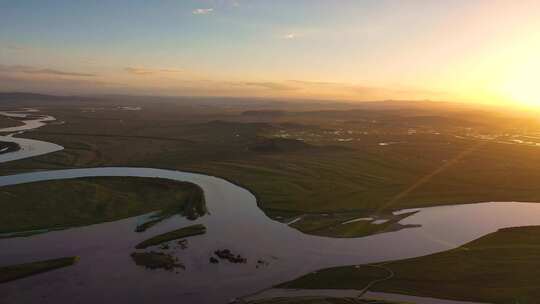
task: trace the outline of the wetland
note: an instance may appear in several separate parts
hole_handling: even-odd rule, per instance
[[[499,124],[500,130],[490,136],[483,134],[487,129],[473,118],[469,121],[442,119],[420,117],[404,110],[386,112],[378,110],[311,112],[304,109],[267,116],[252,112],[222,113],[218,106],[185,116],[168,103],[156,107],[146,103],[139,111],[120,111],[121,106],[103,107],[93,112],[55,103],[44,106],[27,118],[42,121],[26,124],[25,133],[4,136],[9,140],[40,142],[59,147],[49,151],[32,150],[33,156],[17,158],[18,151],[3,154],[12,158],[1,163],[0,193],[5,210],[2,229],[0,267],[6,267],[77,255],[81,260],[75,265],[3,284],[0,288],[10,302],[25,301],[46,293],[51,302],[58,297],[89,303],[98,299],[92,295],[98,290],[107,290],[107,276],[96,268],[114,269],[115,278],[122,278],[122,286],[115,286],[114,296],[133,303],[182,297],[186,301],[214,303],[255,293],[271,286],[324,289],[365,288],[364,282],[381,279],[370,266],[418,259],[413,268],[428,271],[431,260],[419,256],[449,254],[475,240],[510,227],[539,224],[540,210],[534,203],[518,203],[514,201],[537,201],[539,196],[535,186],[540,172],[533,164],[539,153],[526,141],[506,141],[511,128],[515,134],[517,123]],[[369,287],[369,292],[466,301],[495,301],[486,297],[473,284],[464,284],[452,290],[424,289],[399,282],[390,281]],[[137,280],[148,280],[159,289],[143,288],[127,297],[127,290],[135,288]],[[337,299],[293,298],[279,301],[342,301]],[[209,276],[217,278],[212,282],[215,293],[204,293]],[[517,299],[518,289],[509,289],[502,299]],[[406,117],[406,125],[393,125],[395,115]],[[85,283],[84,290],[68,282],[70,277]],[[145,250],[135,251],[138,244],[155,239]],[[69,293],[49,294],[61,286],[68,287]],[[337,115],[355,122],[345,124],[332,119]],[[192,233],[184,234],[186,227],[204,227]],[[183,290],[171,291],[170,285],[182,283]],[[430,276],[421,285],[437,285]],[[471,276],[482,271],[483,267],[471,268]],[[394,145],[379,145],[380,142],[400,142]],[[18,292],[31,287],[32,293]],[[181,270],[161,272],[160,268]],[[100,125],[94,122],[99,111]],[[464,296],[456,298],[457,289]],[[518,248],[524,244],[509,244]]]

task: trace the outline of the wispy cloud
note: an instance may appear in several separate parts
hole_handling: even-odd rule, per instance
[[[164,73],[180,73],[184,71],[177,69],[159,69],[143,68],[131,67],[127,67],[123,70],[131,74],[144,76],[145,75],[150,75]]]
[[[126,67],[124,70],[129,73],[131,74],[140,75],[149,75],[154,73],[154,71],[147,69],[142,68]]]
[[[365,85],[348,83],[301,80],[288,80],[284,81],[268,82],[263,81],[259,82],[248,82],[240,83],[247,89],[250,87],[264,89],[277,95],[304,96],[314,96],[326,98],[334,98],[336,97],[355,100],[369,100],[400,99],[424,99],[429,97],[438,98],[446,96],[447,92],[442,92],[427,90],[421,88],[397,86],[387,87],[382,87]],[[237,86],[234,84],[226,84],[230,86]]]
[[[83,93],[94,94],[98,92],[107,92],[111,93],[117,90],[122,90],[122,92],[128,92],[127,85],[121,83],[99,80],[101,78],[77,77],[61,77],[47,76],[23,73],[0,73],[0,91],[13,91],[38,92],[56,94],[79,94]]]
[[[212,8],[199,8],[194,10],[191,12],[195,15],[206,15],[211,13],[215,10]]]
[[[300,85],[311,86],[344,86],[345,84],[337,82],[332,82],[316,81],[296,80],[288,80],[287,82],[296,84]]]
[[[271,90],[281,91],[286,90],[296,90],[299,88],[281,83],[275,82],[247,82],[243,85],[250,86],[255,86]]]
[[[23,46],[14,44],[10,44],[10,45],[5,46],[5,50],[6,49],[10,51],[13,51],[18,52],[25,51],[28,49],[24,47]]]
[[[290,40],[295,39],[299,36],[297,34],[293,33],[288,33],[284,35],[281,37],[284,39]]]
[[[158,72],[167,73],[179,73],[183,72],[183,70],[177,69],[159,69]]]
[[[89,73],[72,72],[53,69],[45,68],[37,68],[28,66],[16,65],[0,65],[0,73],[16,73],[35,74],[48,75],[59,76],[82,77],[93,77],[97,75]]]
[[[25,71],[25,73],[34,74],[44,74],[51,75],[64,76],[85,77],[93,77],[97,75],[93,74],[85,73],[69,72],[51,69],[37,69],[35,70],[31,70]]]

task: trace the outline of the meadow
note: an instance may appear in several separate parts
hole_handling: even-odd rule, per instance
[[[81,226],[122,219],[152,212],[157,212],[152,218],[164,218],[178,214],[194,219],[205,214],[204,197],[199,187],[193,184],[154,178],[124,177],[95,177],[66,180],[48,181],[3,187],[0,193],[0,205],[3,211],[0,215],[0,233],[15,233],[43,229],[50,230]]]
[[[536,257],[540,254],[540,226],[526,227],[506,228],[480,238],[453,250],[421,257],[379,264],[332,268],[316,272],[279,286],[285,288],[364,289],[370,282],[381,280],[368,290],[463,301],[473,301],[485,303],[536,303],[540,295],[536,280],[539,275],[540,264]]]
[[[372,108],[350,109],[338,104],[335,109],[268,103],[227,107],[211,103],[204,106],[182,103],[137,101],[140,111],[123,110],[123,106],[134,104],[116,100],[84,100],[79,103],[56,101],[28,102],[45,113],[55,116],[59,121],[23,135],[27,137],[61,144],[64,150],[34,158],[0,164],[2,175],[41,170],[110,166],[149,167],[199,172],[224,178],[249,190],[256,196],[259,207],[270,217],[305,233],[329,237],[357,237],[409,228],[398,222],[414,212],[395,215],[391,213],[400,209],[494,201],[540,201],[540,124],[537,119],[519,117],[506,113],[432,107],[410,108],[405,104]],[[375,265],[359,265],[322,270],[278,286],[290,288],[362,289],[377,280],[370,290],[449,299],[501,303],[516,302],[533,303],[538,296],[534,280],[540,231],[537,226],[502,230],[450,251],[424,257]],[[30,236],[36,228],[52,230],[104,222],[154,212],[136,231],[144,231],[160,221],[178,214],[194,219],[205,214],[204,195],[199,187],[192,184],[145,178],[107,178],[102,177],[42,182],[3,187],[0,192],[0,232],[24,232],[16,236]],[[356,299],[318,298],[264,300],[255,303],[382,303]],[[151,246],[169,239],[204,233],[204,227],[194,226],[150,239]],[[167,255],[152,256],[138,255],[134,259],[150,259],[152,263],[169,265],[171,261]],[[16,265],[23,274],[36,265]],[[48,263],[38,265],[37,270],[50,268]]]
[[[55,117],[64,124],[52,124],[29,133],[24,136],[61,144],[66,150],[34,158],[0,165],[3,175],[36,170],[104,166],[124,166],[151,167],[200,172],[225,178],[250,190],[257,196],[260,208],[273,219],[284,222],[297,221],[291,226],[304,232],[326,236],[351,237],[383,232],[399,228],[395,226],[351,225],[344,232],[340,223],[362,217],[392,218],[391,212],[399,209],[490,201],[539,201],[540,195],[537,186],[540,182],[540,155],[538,146],[516,142],[511,139],[520,136],[534,136],[539,133],[540,125],[536,119],[515,116],[511,113],[502,113],[428,103],[417,106],[412,103],[384,103],[380,106],[361,105],[356,109],[346,109],[351,105],[333,104],[334,110],[328,109],[332,105],[264,103],[224,105],[216,101],[200,101],[203,105],[195,105],[187,101],[173,102],[165,100],[149,101],[142,99],[115,99],[111,100],[84,100],[79,102],[49,101],[40,103],[42,111]],[[124,105],[139,105],[142,110],[134,111],[121,110]],[[264,110],[275,106],[275,111]],[[37,101],[28,101],[35,106]]]

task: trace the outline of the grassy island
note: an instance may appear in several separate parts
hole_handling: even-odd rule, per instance
[[[202,189],[192,183],[180,182],[156,178],[122,177],[93,177],[66,180],[48,181],[2,187],[0,191],[0,233],[6,233],[45,229],[54,229],[65,227],[81,226],[122,219],[155,211],[161,219],[178,214],[194,219],[207,213]]]
[[[133,252],[131,256],[136,265],[143,266],[149,269],[159,269],[172,270],[176,268],[184,268],[184,265],[179,262],[178,263],[178,259],[169,254],[158,252]]]
[[[78,257],[66,257],[62,258],[41,261],[22,264],[0,267],[0,284],[3,283],[23,278],[37,274],[65,267],[74,265],[79,259]]]
[[[206,233],[206,227],[201,224],[195,224],[197,225],[192,225],[158,235],[144,241],[136,245],[136,249],[143,249],[148,247],[157,245],[174,240],[188,237],[202,234]]]
[[[371,291],[377,291],[464,301],[470,301],[490,303],[536,303],[540,296],[540,290],[536,283],[540,273],[540,226],[503,229],[475,240],[456,249],[427,256],[375,265],[366,265],[332,268],[309,274],[289,283],[281,284],[281,288],[342,289],[363,289],[371,282],[381,280],[370,288]]]
[[[16,143],[10,142],[6,142],[0,141],[0,154],[8,153],[17,151],[21,149],[20,145]]]

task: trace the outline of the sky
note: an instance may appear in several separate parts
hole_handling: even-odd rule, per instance
[[[456,0],[448,1],[426,0],[188,0],[117,0],[113,1],[33,0],[0,0],[0,91],[26,91],[57,94],[109,94],[207,96],[241,96],[362,101],[393,99],[419,99],[540,106],[540,94],[537,83],[540,62],[540,0]]]

